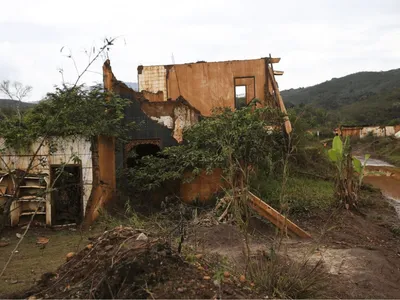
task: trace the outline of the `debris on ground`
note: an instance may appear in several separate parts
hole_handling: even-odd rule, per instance
[[[0,247],[5,247],[9,245],[10,243],[11,242],[4,241],[0,241]]]
[[[37,298],[154,298],[250,298],[259,297],[231,276],[219,286],[215,285],[211,279],[213,275],[211,270],[199,269],[194,265],[184,260],[182,256],[172,249],[170,244],[160,239],[153,239],[147,235],[132,228],[119,226],[94,238],[90,238],[91,243],[78,253],[68,253],[66,262],[54,273],[47,273],[43,274],[38,284],[19,297],[28,298],[33,296]]]
[[[36,243],[39,244],[44,245],[48,243],[49,242],[49,238],[43,237],[38,237]]]

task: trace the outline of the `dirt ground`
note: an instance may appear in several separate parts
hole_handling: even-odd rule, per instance
[[[378,191],[367,189],[359,213],[341,210],[313,211],[290,219],[312,234],[312,240],[304,240],[284,237],[280,245],[279,253],[301,264],[307,260],[311,265],[322,262],[326,287],[318,293],[318,298],[400,298],[400,221],[394,209]],[[187,221],[181,256],[176,253],[179,234],[174,235],[172,249],[167,247],[160,250],[149,249],[143,257],[149,258],[144,265],[139,266],[144,271],[137,276],[142,288],[133,291],[137,294],[119,294],[120,297],[128,296],[163,298],[263,298],[271,295],[261,292],[248,278],[244,283],[237,280],[244,271],[245,250],[244,236],[235,225]],[[0,282],[0,295],[15,297],[28,294],[21,293],[34,285],[43,287],[43,275],[48,276],[58,276],[65,273],[65,256],[69,252],[84,248],[89,243],[94,243],[87,238],[102,232],[104,228],[83,233],[68,230],[58,231],[36,228],[29,232]],[[262,253],[269,253],[272,245],[276,245],[277,235],[275,227],[253,216],[250,223],[250,245],[253,256]],[[11,244],[0,248],[0,266],[4,264],[18,240],[15,233],[21,233],[20,228],[7,231],[4,237]],[[225,271],[229,271],[230,277],[221,284],[214,282]],[[49,241],[44,248],[36,243],[38,237],[48,237]],[[85,269],[85,273],[76,269],[76,273],[100,274],[100,271]],[[58,297],[71,297],[61,291]],[[86,250],[82,250],[78,256],[82,258]],[[104,251],[100,251],[95,255],[100,257]],[[63,282],[64,289],[70,285]],[[85,299],[92,296],[84,293]],[[111,274],[110,278],[117,278]]]

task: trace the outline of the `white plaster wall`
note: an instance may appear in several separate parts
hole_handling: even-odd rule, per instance
[[[166,74],[166,70],[164,66],[147,66],[142,68],[142,73],[138,75],[139,85],[139,91],[145,90],[150,92],[157,93],[158,91],[162,91],[164,96],[164,100],[167,100]]]
[[[366,127],[362,128],[361,132],[360,133],[360,137],[363,138],[367,136],[371,131],[373,135],[379,137],[384,137],[385,135],[385,128],[383,127],[376,126],[374,127]]]
[[[170,116],[163,116],[157,117],[151,116],[151,119],[158,122],[160,124],[170,129],[173,129],[174,125],[174,122],[172,117]]]
[[[385,128],[386,132],[386,136],[391,136],[395,135],[395,130],[394,126],[386,126]]]

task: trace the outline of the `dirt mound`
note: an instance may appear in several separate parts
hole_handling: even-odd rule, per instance
[[[217,283],[213,279],[213,274],[202,268],[198,268],[182,259],[180,255],[172,250],[169,244],[162,240],[149,239],[142,233],[129,227],[120,227],[105,232],[100,236],[91,239],[91,243],[84,249],[75,255],[69,253],[67,262],[60,266],[56,273],[45,273],[37,286],[20,296],[25,297],[31,296],[47,298],[148,298],[242,298],[256,297],[249,288],[244,292],[244,286],[236,283],[232,278]]]

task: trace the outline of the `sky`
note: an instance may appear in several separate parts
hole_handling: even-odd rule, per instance
[[[66,82],[74,82],[77,77],[77,69],[80,73],[87,65],[89,60],[88,52],[97,51],[103,44],[104,38],[118,38],[108,53],[114,73],[120,81],[137,82],[137,66],[192,62],[258,58],[270,55],[283,58],[274,69],[285,71],[284,75],[277,78],[281,90],[308,86],[360,71],[381,71],[400,68],[400,1],[394,0],[365,1],[349,0],[272,1],[266,0],[227,1],[213,0],[190,1],[186,0],[139,1],[41,0],[0,0],[0,80],[18,81],[34,88],[26,101],[38,101],[62,82],[61,69]],[[102,81],[101,67],[105,57],[101,56],[82,78],[80,83],[91,84]]]

